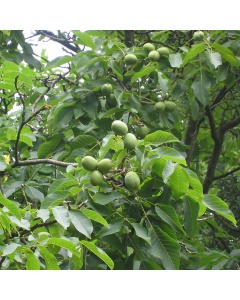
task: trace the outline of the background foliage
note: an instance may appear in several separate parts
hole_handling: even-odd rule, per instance
[[[40,57],[34,53],[30,42],[20,30],[11,31],[1,30],[0,35],[0,177],[0,269],[36,270],[120,269],[150,270],[173,269],[238,269],[239,257],[239,173],[239,53],[240,31],[204,31],[204,37],[197,42],[194,38],[194,31],[167,30],[155,31],[88,31],[54,32],[39,29],[32,34],[42,39],[50,39],[62,45],[66,54],[49,61],[45,50]],[[99,160],[109,157],[114,163],[112,170],[104,176],[104,182],[94,187],[90,182],[91,173],[82,167],[82,158],[89,155]],[[114,134],[111,125],[114,120],[121,120],[128,125],[128,130],[139,138],[135,148],[131,150],[125,149],[122,137]],[[157,49],[163,46],[169,48],[169,54],[160,55],[159,61],[151,61],[143,47],[149,41]],[[123,180],[129,170],[137,172],[142,182],[138,190],[128,191]],[[172,100],[178,106],[173,112],[156,112],[155,103]],[[112,84],[113,92],[111,98],[102,95],[101,88],[104,83]],[[134,52],[138,61],[132,66],[126,65],[124,57]],[[145,137],[138,134],[139,126],[148,126],[148,133]]]

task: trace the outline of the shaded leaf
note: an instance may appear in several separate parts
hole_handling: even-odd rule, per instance
[[[90,135],[80,135],[76,137],[70,142],[70,146],[71,150],[75,150],[74,149],[87,147],[87,148],[92,145],[98,143],[98,140],[94,137]]]
[[[107,227],[109,227],[108,223],[107,222],[100,214],[95,211],[84,208],[82,209],[81,210],[81,211],[87,218],[99,223]]]
[[[44,223],[48,218],[49,220],[50,214],[49,210],[45,209],[38,209],[37,213],[37,217],[41,218],[43,221]]]
[[[57,57],[51,61],[47,63],[46,68],[47,69],[55,68],[60,66],[61,65],[65,64],[73,60],[75,58],[71,56],[66,56],[68,55],[64,56]]]
[[[170,65],[174,68],[180,68],[180,67],[182,63],[182,58],[180,53],[175,53],[177,54],[169,54],[169,59]]]
[[[210,82],[204,74],[202,75],[201,73],[201,76],[196,77],[193,83],[192,84],[192,88],[196,97],[202,104],[206,106],[208,104],[209,98],[209,91],[211,84]]]
[[[161,204],[157,204],[159,205],[155,207],[155,210],[158,216],[164,221],[168,224],[177,232],[181,234],[185,234],[185,233],[181,224],[178,218],[177,214],[175,210],[172,206]]]
[[[203,43],[199,43],[201,44],[193,45],[192,47],[189,51],[185,57],[181,66],[182,67],[190,61],[195,57],[202,52],[208,47],[207,44]]]
[[[41,205],[41,208],[47,208],[51,206],[53,206],[52,207],[62,203],[64,200],[69,194],[69,192],[63,190],[59,192],[57,191],[53,193],[47,195],[44,199]]]
[[[192,238],[196,234],[198,226],[197,222],[197,218],[199,209],[199,204],[190,198],[186,196],[185,198],[184,196],[184,201],[183,205],[184,209],[184,227],[187,234]]]
[[[149,74],[154,71],[155,71],[155,68],[154,67],[150,67],[146,66],[147,67],[144,67],[141,69],[142,70],[134,74],[131,80],[132,84],[134,82],[138,79],[144,77],[144,76]]]
[[[171,187],[173,195],[173,197],[178,198],[183,196],[187,192],[189,185],[188,178],[185,172],[183,171],[182,167],[178,165],[175,169],[168,182],[170,187]]]
[[[74,29],[73,33],[78,37],[78,39],[76,43],[78,43],[82,45],[86,46],[94,50],[95,48],[95,44],[92,38],[88,33],[84,32],[76,31]]]
[[[133,227],[136,233],[136,235],[144,240],[150,245],[151,245],[151,239],[148,235],[147,229],[142,226],[141,224],[137,223],[131,223],[131,224]]]
[[[216,68],[220,65],[222,64],[222,59],[220,53],[216,52],[211,52],[210,55],[210,61],[214,66]]]
[[[70,220],[68,214],[68,209],[64,207],[60,206],[55,206],[57,207],[52,208],[52,212],[57,222],[63,226],[66,230],[70,225]]]
[[[165,143],[175,142],[179,142],[179,141],[175,136],[170,133],[164,131],[158,130],[153,133],[147,135],[144,139],[144,144],[147,145],[153,145],[157,146],[161,145]]]
[[[236,225],[236,220],[233,214],[230,210],[226,202],[225,202],[218,197],[214,195],[209,194],[205,194],[203,200],[203,202],[209,209],[214,211],[230,221],[235,225]]]
[[[80,243],[90,250],[93,253],[97,256],[108,265],[109,268],[112,269],[114,268],[114,263],[110,257],[101,249],[94,244],[93,242],[85,241],[80,241]]]
[[[84,235],[89,238],[91,238],[91,234],[93,230],[93,227],[91,221],[82,213],[83,212],[70,210],[68,213],[69,213],[69,216],[72,223],[78,231]]]
[[[45,261],[47,269],[50,270],[60,270],[60,268],[57,261],[56,257],[50,252],[49,252],[47,248],[41,245],[38,245],[37,248],[39,251],[42,257]]]
[[[19,220],[21,220],[21,214],[20,210],[16,205],[16,204],[12,203],[14,202],[7,199],[8,198],[3,197],[1,193],[0,194],[0,203],[8,209],[13,215],[14,216]]]
[[[120,219],[113,222],[114,223],[109,224],[109,228],[105,228],[105,227],[101,229],[98,233],[99,238],[119,232],[121,230],[124,223],[124,220],[122,219]]]
[[[51,156],[51,154],[55,152],[57,147],[60,143],[62,139],[62,134],[55,134],[57,135],[53,135],[49,141],[46,141],[40,144],[38,148],[38,158],[46,158]]]
[[[78,257],[82,256],[81,255],[80,253],[76,248],[76,244],[68,240],[60,238],[55,238],[55,237],[47,240],[47,244],[52,244],[58,246],[67,250],[71,252]]]
[[[152,227],[150,227],[149,231],[149,235],[151,238],[152,246],[148,248],[148,252],[154,256],[161,259],[163,265],[166,270],[174,270],[179,269],[180,259],[180,247],[176,240],[175,240],[156,226]]]
[[[39,260],[35,257],[34,253],[29,249],[26,249],[24,252],[25,255],[27,259],[26,264],[26,269],[29,270],[40,270],[40,264]]]
[[[97,192],[92,198],[94,202],[102,205],[105,205],[115,200],[120,199],[122,198],[122,194],[121,194],[117,192],[105,193]]]
[[[21,247],[21,245],[13,242],[11,243],[4,248],[3,251],[2,255],[5,256],[11,254],[19,247]]]
[[[216,52],[220,53],[221,57],[235,67],[237,67],[239,66],[239,62],[236,58],[232,51],[226,47],[215,42],[211,45],[214,50],[216,50]]]

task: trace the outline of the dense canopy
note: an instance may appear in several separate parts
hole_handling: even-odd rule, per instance
[[[206,270],[239,269],[240,252],[239,227],[240,211],[239,207],[240,101],[240,30],[112,30],[66,31],[33,30],[31,38],[20,30],[1,30],[0,35],[0,270],[169,270]],[[63,54],[49,61],[47,49],[40,54],[33,52],[35,40],[50,40],[62,46]]]

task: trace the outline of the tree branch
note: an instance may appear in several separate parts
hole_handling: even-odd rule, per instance
[[[37,30],[37,34],[38,33],[47,37],[54,41],[58,42],[59,43],[65,47],[76,53],[80,52],[79,51],[78,47],[74,46],[75,45],[69,44],[71,43],[65,40],[66,39],[61,39],[55,35],[55,34],[50,31],[44,30]]]
[[[217,176],[213,177],[213,179],[211,180],[215,181],[213,180],[217,180],[227,177],[229,175],[234,173],[240,170],[240,167],[237,167],[228,172],[224,174]]]
[[[21,123],[18,131],[16,140],[15,145],[15,164],[18,164],[19,159],[18,148],[19,143],[21,134],[21,132],[23,128],[31,119],[42,111],[51,107],[50,105],[45,104],[36,111],[30,115],[28,119],[25,120],[25,112],[23,112],[22,117],[22,123]]]
[[[40,164],[50,164],[63,167],[71,166],[76,167],[79,165],[76,163],[70,163],[59,161],[52,159],[32,159],[30,160],[26,160],[22,161],[18,160],[18,161],[11,164],[12,169],[13,168],[21,166],[37,165]]]
[[[238,116],[238,117],[220,126],[219,130],[220,134],[225,134],[225,132],[232,128],[233,128],[239,124],[240,124],[240,116]]]
[[[213,116],[212,112],[208,104],[205,108],[206,114],[209,120],[209,123],[211,132],[211,136],[214,141],[217,142],[219,138],[218,135],[215,125],[214,117]]]

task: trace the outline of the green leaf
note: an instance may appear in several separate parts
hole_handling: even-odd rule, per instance
[[[228,205],[222,200],[218,197],[214,195],[209,194],[205,194],[203,199],[203,203],[211,210],[216,212],[217,213],[230,221],[235,225],[236,225],[236,220],[233,214],[229,209]]]
[[[172,193],[173,197],[177,199],[181,197],[186,194],[189,186],[189,183],[188,178],[185,172],[183,171],[182,167],[178,165],[175,169],[168,182],[172,190]]]
[[[21,220],[21,215],[20,210],[13,202],[2,196],[1,192],[0,194],[0,203],[6,207],[12,214],[14,216],[19,220]]]
[[[45,209],[38,209],[37,212],[37,217],[41,218],[43,221],[44,223],[48,218],[49,220],[50,214],[49,210]]]
[[[173,148],[168,147],[164,146],[161,147],[157,149],[157,150],[159,157],[164,158],[162,159],[170,160],[174,162],[177,162],[186,166],[187,165],[186,162],[185,158],[176,150]]]
[[[185,198],[184,196],[184,201],[183,205],[184,211],[184,227],[186,232],[190,238],[194,237],[196,233],[198,228],[197,219],[199,208],[199,204],[190,198],[186,196]]]
[[[63,190],[59,192],[57,191],[55,192],[47,195],[44,199],[41,205],[41,207],[42,209],[47,208],[51,206],[53,206],[52,207],[62,203],[69,194],[69,192]]]
[[[72,223],[78,231],[84,235],[88,238],[91,238],[91,234],[93,230],[93,227],[91,222],[82,212],[78,211],[74,211],[70,210],[69,212],[69,216]]]
[[[167,96],[166,95],[168,92],[168,80],[162,76],[163,74],[162,72],[158,72],[158,80],[161,90],[163,96]]]
[[[108,63],[109,66],[112,70],[117,76],[120,80],[123,80],[122,70],[118,64],[117,61],[116,61],[112,59],[110,59]]]
[[[46,68],[46,70],[53,68],[59,67],[59,66],[67,63],[72,61],[75,58],[72,56],[66,56],[68,55],[64,56],[57,57],[51,61],[47,63]]]
[[[60,178],[62,179],[57,179],[52,183],[48,189],[48,194],[49,194],[66,190],[70,187],[74,186],[79,185],[78,181],[76,179],[68,178]]]
[[[176,240],[175,240],[156,226],[152,227],[150,227],[149,231],[149,235],[151,238],[152,246],[148,248],[148,252],[154,256],[161,259],[163,265],[166,270],[174,270],[179,269],[180,259],[180,247]]]
[[[144,76],[149,74],[154,71],[155,71],[155,68],[153,67],[143,67],[140,72],[135,73],[132,78],[131,81],[132,83],[136,81],[138,79],[144,77]]]
[[[179,141],[175,136],[170,133],[159,130],[158,130],[153,133],[147,135],[144,139],[144,145],[153,145],[157,146],[161,145],[165,143],[175,142],[179,142]]]
[[[208,47],[207,44],[203,43],[199,43],[201,44],[193,45],[192,47],[185,57],[181,66],[182,67],[188,63],[188,62],[193,60],[194,56],[195,57],[202,52]]]
[[[25,249],[27,250],[24,250],[24,254],[25,254],[27,260],[26,263],[26,269],[29,270],[40,270],[40,264],[39,260],[35,257],[34,253],[29,249]]]
[[[169,54],[169,59],[170,65],[174,68],[180,68],[180,67],[182,63],[182,58],[180,53],[175,53],[177,54]]]
[[[136,233],[136,235],[144,240],[150,245],[151,245],[151,239],[148,235],[147,229],[142,226],[141,224],[137,223],[131,223],[131,224],[133,227]]]
[[[28,197],[32,199],[38,200],[42,202],[44,198],[44,194],[35,188],[31,186],[25,185],[25,191]]]
[[[98,233],[99,238],[119,232],[122,228],[124,221],[123,219],[120,219],[113,222],[114,223],[109,224],[109,228],[107,228],[103,227]]]
[[[177,232],[181,234],[185,234],[185,233],[180,222],[179,221],[177,214],[175,210],[172,206],[161,204],[157,204],[159,205],[155,207],[155,210],[157,214],[162,220],[168,224]]]
[[[229,63],[235,67],[239,67],[239,62],[236,58],[234,54],[231,50],[226,47],[215,42],[216,43],[211,44],[212,48],[218,52],[224,60],[228,61]]]
[[[199,204],[199,208],[198,215],[199,216],[203,215],[206,211],[206,207],[207,208],[202,202],[203,198],[203,194],[201,194],[195,190],[191,189],[187,189],[189,190],[187,191],[186,196]]]
[[[26,229],[26,230],[30,230],[30,224],[28,220],[24,219],[19,220],[19,219],[14,216],[9,216],[9,219],[14,223],[20,227]]]
[[[193,83],[192,84],[192,88],[197,99],[205,106],[208,104],[209,100],[209,91],[211,84],[207,77],[203,74],[201,74],[201,76],[196,77]]]
[[[38,70],[41,70],[41,66],[42,67],[40,62],[32,55],[28,53],[22,53],[22,56],[25,61],[29,64],[31,65]]]
[[[45,261],[47,269],[50,270],[60,270],[60,266],[59,268],[58,263],[56,257],[43,246],[42,245],[38,245],[37,248],[39,251],[41,255]]]
[[[185,173],[187,173],[189,183],[192,188],[197,192],[198,192],[200,198],[203,198],[203,188],[201,183],[198,177],[192,170],[185,168],[183,169]]]
[[[14,253],[18,247],[21,247],[21,245],[13,242],[11,243],[8,245],[7,245],[4,247],[2,255],[4,256]]]
[[[96,138],[90,135],[80,135],[76,137],[70,142],[70,146],[71,150],[73,150],[79,148],[87,148],[94,144],[97,144],[98,142]]]
[[[78,257],[82,256],[81,255],[81,253],[77,250],[76,246],[77,245],[72,242],[68,240],[60,238],[51,238],[47,240],[47,244],[50,244],[58,246],[67,250],[71,252]]]
[[[104,262],[106,263],[111,270],[114,268],[114,263],[110,257],[101,249],[94,244],[93,242],[85,241],[80,241],[80,243],[90,250],[93,253],[98,257]]]
[[[211,52],[210,55],[210,61],[214,66],[216,68],[220,65],[222,65],[222,58],[220,54],[221,53],[215,52]]]
[[[176,164],[171,161],[167,161],[167,162],[162,172],[163,183],[164,182],[166,184],[169,178],[173,173],[176,167]]]
[[[7,231],[10,235],[11,233],[11,225],[13,225],[8,217],[7,216],[0,208],[0,225],[3,229],[7,230]],[[15,226],[12,226],[12,228],[13,227]]]
[[[67,229],[70,225],[70,220],[68,214],[68,209],[64,207],[60,206],[55,206],[57,207],[52,208],[52,212],[57,222],[63,226],[63,228]]]
[[[73,33],[78,37],[77,43],[78,43],[82,45],[86,46],[92,49],[93,50],[94,50],[96,46],[95,45],[91,36],[85,32],[75,31],[74,29]]]
[[[108,223],[107,222],[100,214],[95,211],[84,208],[82,209],[81,210],[81,211],[87,218],[99,223],[107,227],[109,227]]]
[[[122,199],[122,194],[121,194],[117,192],[105,193],[98,192],[92,197],[94,198],[92,198],[94,202],[98,204],[105,205],[113,201],[118,199]]]
[[[40,144],[38,148],[38,158],[45,158],[49,157],[55,152],[57,147],[60,143],[62,139],[62,134],[55,134],[57,135],[53,135],[49,141],[46,141]]]
[[[8,167],[7,163],[3,162],[0,162],[0,171],[2,171],[6,170],[7,166]]]
[[[59,129],[66,128],[64,127],[68,126],[74,115],[73,104],[63,104],[54,114],[53,125],[53,129],[57,129],[59,132]]]

